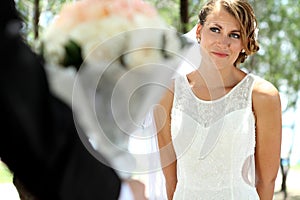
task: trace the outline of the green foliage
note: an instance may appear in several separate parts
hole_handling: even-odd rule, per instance
[[[180,21],[180,0],[145,0],[154,6],[155,7],[156,7],[159,13],[169,25],[175,28],[180,32],[181,32],[183,24]],[[198,18],[197,19],[198,11],[200,10],[203,0],[190,0],[189,3],[188,7],[189,13],[189,17],[188,15],[189,20],[188,27],[187,25],[188,30],[192,28],[197,22]]]
[[[149,3],[155,7],[158,11],[161,16],[166,22],[168,24],[173,27],[174,27],[178,30],[179,25],[180,27],[179,12],[179,0],[145,0]]]
[[[23,21],[23,27],[22,31],[25,38],[28,43],[32,43],[34,37],[33,36],[33,22],[32,24],[33,16],[33,1],[27,0],[22,0],[24,1],[18,0],[16,0],[16,6]]]
[[[249,61],[245,67],[254,71],[274,84],[280,91],[288,96],[289,100],[289,107],[294,107],[298,97],[298,92],[300,88],[300,66],[298,61],[300,48],[300,23],[299,4],[294,0],[283,0],[281,1],[270,0],[266,1],[253,1],[253,4],[259,24],[259,41],[261,49],[258,54],[252,58],[253,66]]]
[[[34,9],[36,5],[37,7],[35,0],[15,0],[16,4],[16,6],[23,21],[23,27],[22,31],[24,38],[28,43],[30,45],[31,45],[35,50],[38,45],[37,43],[39,39],[34,37],[34,30],[36,25],[34,22]],[[55,15],[59,12],[63,4],[66,3],[72,2],[75,0],[57,0],[53,1],[49,0],[39,0],[38,3],[40,14],[40,24],[39,22],[37,29],[39,30],[39,34],[43,32],[44,26],[46,26],[49,24],[41,24],[41,19],[47,18],[47,20],[51,21]],[[45,14],[50,14],[46,16],[45,15]]]

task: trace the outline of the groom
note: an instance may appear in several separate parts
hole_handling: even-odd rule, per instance
[[[113,169],[101,163],[88,152],[79,137],[76,130],[71,109],[49,92],[47,80],[41,63],[39,59],[22,40],[19,34],[20,24],[15,5],[14,0],[5,0],[1,2],[0,35],[0,59],[1,63],[0,84],[0,105],[1,109],[0,116],[1,127],[0,142],[0,159],[6,163],[16,178],[15,184],[21,193],[33,195],[34,199],[62,200],[67,199],[77,200],[124,199],[145,199],[144,192],[144,185],[137,181],[131,180],[121,181]]]

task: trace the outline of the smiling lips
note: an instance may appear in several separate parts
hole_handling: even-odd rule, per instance
[[[220,52],[213,51],[212,54],[218,57],[223,58],[227,57],[229,54]]]

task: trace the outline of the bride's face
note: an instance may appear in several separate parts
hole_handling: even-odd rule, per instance
[[[203,25],[199,24],[197,30],[196,35],[201,39],[200,44],[204,54],[208,54],[209,58],[213,61],[218,69],[233,66],[235,62],[243,48],[240,27],[238,21],[222,7],[216,7],[207,17],[206,21]]]

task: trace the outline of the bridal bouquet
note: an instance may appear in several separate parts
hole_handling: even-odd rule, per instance
[[[83,61],[89,63],[96,63],[100,61],[110,61],[118,59],[123,66],[129,69],[143,64],[163,59],[171,52],[176,53],[182,48],[182,44],[175,31],[170,30],[152,6],[140,0],[82,0],[74,3],[65,5],[62,9],[54,23],[48,28],[43,39],[43,53],[47,62],[58,64],[62,66],[72,66],[79,68]],[[146,31],[132,32],[134,30],[145,28],[153,28],[147,33]],[[114,42],[106,42],[114,36]],[[140,51],[129,52],[138,49]],[[155,48],[161,51],[153,50]]]
[[[94,149],[100,152],[116,170],[130,172],[136,167],[133,162],[127,162],[132,155],[127,151],[128,137],[134,137],[134,132],[142,127],[143,120],[153,105],[159,101],[165,90],[169,85],[187,45],[181,36],[164,22],[153,7],[141,0],[81,0],[64,6],[59,14],[45,32],[42,41],[42,53],[46,62],[46,70],[50,84],[50,89],[73,108],[74,116],[79,132],[83,131],[87,136]],[[120,165],[124,168],[119,169]]]

